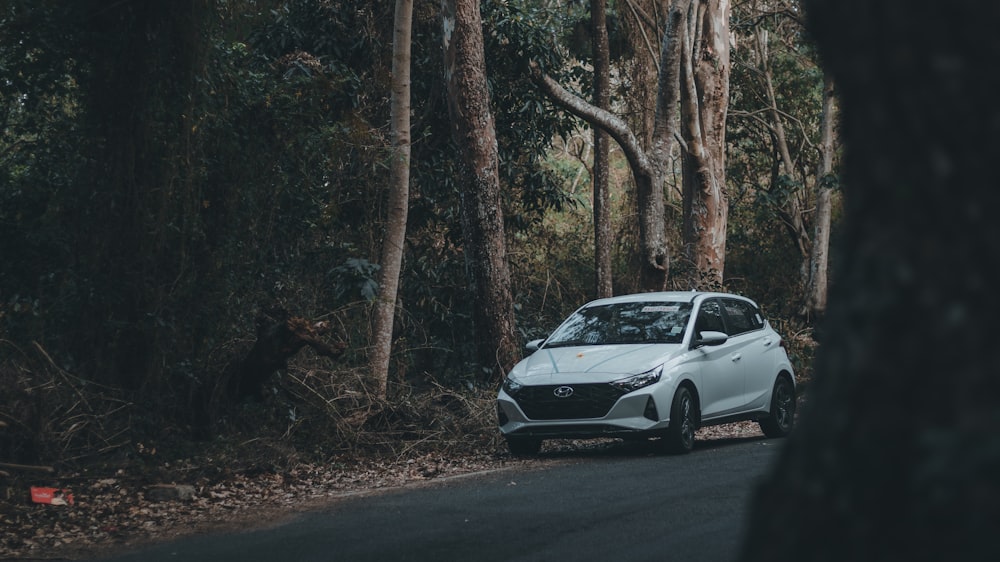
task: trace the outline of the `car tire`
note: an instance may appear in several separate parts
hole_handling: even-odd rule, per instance
[[[527,457],[537,455],[540,451],[542,443],[542,439],[528,438],[508,438],[507,441],[508,448],[512,456],[519,457]]]
[[[663,441],[668,451],[678,454],[685,454],[692,451],[694,444],[694,436],[697,426],[696,405],[693,397],[687,387],[681,386],[676,392],[672,401],[670,416],[670,423]]]
[[[773,438],[785,437],[791,433],[793,427],[796,407],[796,400],[794,387],[789,379],[782,375],[776,379],[772,393],[769,417],[759,420],[759,426],[766,437]]]

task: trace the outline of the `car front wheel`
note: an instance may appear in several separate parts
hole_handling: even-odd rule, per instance
[[[769,416],[759,421],[760,427],[764,435],[770,438],[785,437],[792,431],[796,406],[795,390],[790,380],[784,376],[779,376],[775,382],[772,394],[770,412]]]
[[[693,449],[696,424],[695,402],[688,388],[682,386],[678,389],[673,398],[670,415],[670,422],[665,439],[665,444],[670,451],[681,454],[689,453]]]

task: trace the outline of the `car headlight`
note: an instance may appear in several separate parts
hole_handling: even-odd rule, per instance
[[[503,383],[503,389],[508,395],[513,396],[521,389],[524,385],[513,378],[508,376]]]
[[[663,368],[662,365],[649,371],[626,378],[611,382],[610,384],[626,393],[634,391],[653,384],[660,380]]]

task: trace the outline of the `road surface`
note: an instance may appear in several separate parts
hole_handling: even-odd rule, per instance
[[[303,514],[276,527],[234,533],[197,536],[123,555],[109,560],[154,562],[163,561],[290,561],[454,561],[581,562],[593,560],[719,562],[735,559],[741,541],[747,505],[755,485],[774,459],[784,441],[758,438],[699,443],[693,454],[678,456],[655,454],[633,446],[555,455],[539,468],[493,472],[342,500],[321,511]]]

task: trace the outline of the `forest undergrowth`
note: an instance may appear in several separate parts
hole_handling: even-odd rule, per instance
[[[349,495],[523,463],[509,456],[495,426],[495,390],[461,388],[456,390],[426,377],[419,386],[397,383],[390,400],[377,400],[367,393],[361,376],[354,370],[303,354],[273,376],[259,398],[230,403],[217,397],[208,405],[194,403],[201,394],[181,385],[164,390],[160,400],[137,400],[132,393],[87,381],[58,366],[39,344],[24,350],[2,341],[5,348],[0,369],[0,524],[4,529],[0,558],[81,556],[203,530],[266,522]],[[34,503],[32,487],[54,488],[72,496],[72,506]],[[201,426],[197,408],[204,408],[210,417],[208,430]]]

